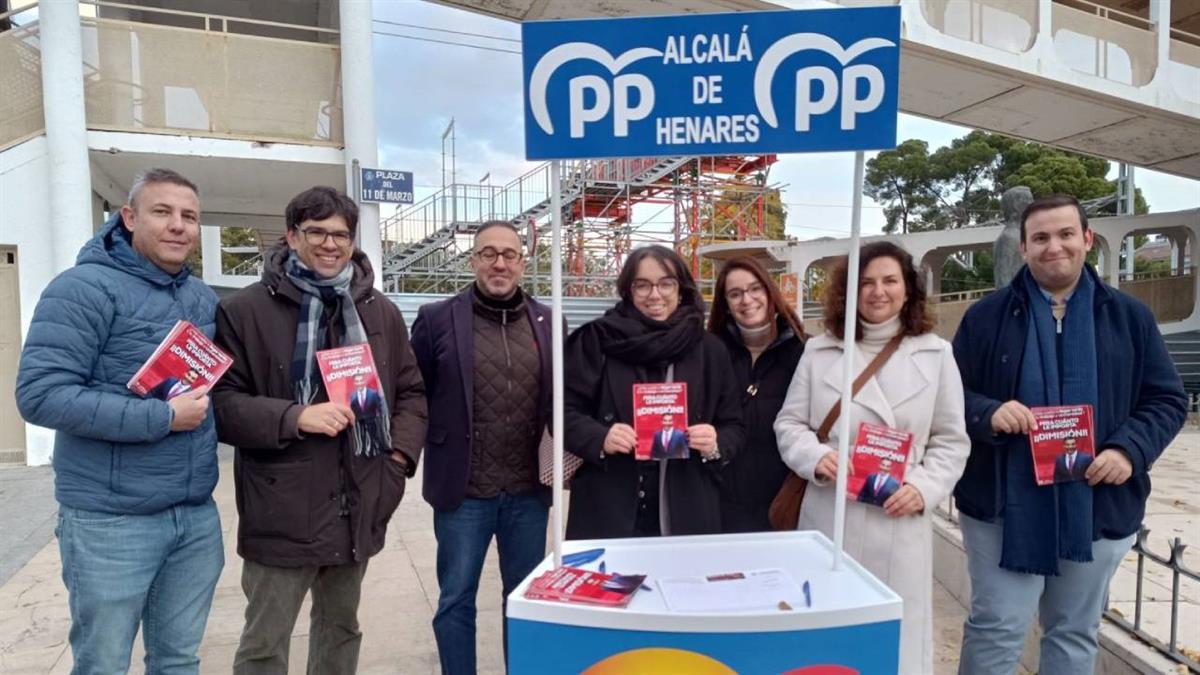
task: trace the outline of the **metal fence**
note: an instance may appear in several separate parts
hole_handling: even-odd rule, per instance
[[[1200,573],[1185,567],[1182,554],[1187,547],[1178,536],[1171,541],[1169,554],[1165,557],[1157,555],[1148,548],[1147,543],[1150,531],[1143,526],[1138,533],[1132,550],[1137,554],[1137,565],[1134,618],[1132,623],[1122,614],[1111,608],[1106,608],[1104,616],[1115,624],[1186,668],[1192,673],[1200,673],[1200,662],[1185,653],[1179,644],[1179,612],[1181,601],[1181,583],[1184,578],[1200,583]],[[1172,579],[1171,591],[1169,640],[1165,643],[1145,630],[1142,625],[1144,597],[1143,591],[1147,561],[1170,570]]]
[[[1134,607],[1134,618],[1132,623],[1120,612],[1110,607],[1105,607],[1104,616],[1115,625],[1179,664],[1192,674],[1200,674],[1200,661],[1185,651],[1179,640],[1179,610],[1182,603],[1181,586],[1183,579],[1200,582],[1200,573],[1184,566],[1183,553],[1187,546],[1178,536],[1171,541],[1169,554],[1165,557],[1155,554],[1147,546],[1150,530],[1142,525],[1131,550],[1138,555]],[[1166,642],[1148,632],[1143,626],[1144,587],[1146,578],[1146,561],[1170,570],[1172,579],[1171,589],[1169,638]],[[959,515],[952,496],[935,508],[935,512],[955,524],[959,525]]]

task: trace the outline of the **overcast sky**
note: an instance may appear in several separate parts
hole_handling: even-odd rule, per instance
[[[452,116],[456,121],[457,172],[460,182],[476,182],[489,172],[493,184],[502,184],[539,165],[524,160],[520,61],[519,52],[519,24],[508,22],[419,0],[375,0],[376,105],[382,167],[414,171],[418,200],[441,187],[441,135]],[[770,181],[784,185],[783,198],[788,210],[788,233],[802,239],[849,234],[853,157],[851,153],[785,155],[771,168]],[[1134,178],[1154,212],[1200,207],[1200,183],[1139,168]],[[901,114],[897,139],[922,138],[934,149],[966,133],[970,129]],[[879,232],[884,224],[880,208],[867,198],[863,224],[864,233]],[[491,38],[435,31],[430,28],[473,33]],[[485,49],[442,44],[430,40],[476,45]],[[635,218],[647,218],[655,209],[635,213]],[[388,36],[381,33],[409,36],[414,39]],[[656,216],[655,221],[669,217],[669,213]]]

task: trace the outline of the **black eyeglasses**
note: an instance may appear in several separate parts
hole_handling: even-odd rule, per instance
[[[656,282],[641,279],[635,280],[632,284],[631,288],[634,295],[640,297],[646,297],[650,295],[653,289],[657,288],[661,296],[673,295],[679,289],[679,283],[677,279],[670,277],[665,277]]]
[[[728,289],[725,295],[727,300],[731,304],[736,304],[745,296],[761,298],[766,297],[766,288],[760,283],[754,283],[748,287]]]
[[[338,247],[344,248],[350,245],[353,240],[353,235],[348,231],[328,231],[321,228],[305,228],[299,230],[304,236],[306,242],[311,246],[322,246],[328,239],[332,239]]]
[[[474,252],[475,257],[488,264],[493,264],[499,258],[503,258],[506,263],[515,263],[523,257],[521,252],[511,249],[506,249],[499,251],[492,247],[485,247],[484,249]]]

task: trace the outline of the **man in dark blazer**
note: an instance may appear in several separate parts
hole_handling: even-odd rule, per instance
[[[355,375],[353,380],[354,387],[349,394],[349,405],[356,418],[372,417],[378,415],[380,408],[380,397],[377,390],[367,386],[364,375]]]
[[[1091,455],[1078,453],[1076,440],[1068,437],[1064,442],[1063,452],[1056,456],[1054,471],[1054,482],[1064,482],[1084,479],[1093,459]]]
[[[148,397],[154,398],[165,401],[184,393],[190,391],[195,388],[199,376],[197,371],[193,370],[188,370],[182,379],[169,376],[163,379],[148,392]]]
[[[433,507],[440,597],[433,623],[443,674],[456,675],[476,672],[476,596],[485,556],[493,536],[497,539],[504,598],[544,559],[549,492],[538,480],[538,445],[549,418],[552,387],[550,309],[525,293],[519,286],[526,264],[519,232],[507,221],[487,221],[476,232],[470,263],[477,279],[470,287],[452,298],[421,307],[412,329],[413,347],[426,385],[430,414],[425,453],[423,494]]]
[[[367,386],[365,377],[361,374],[354,376],[353,381],[354,388],[349,392],[349,406],[355,417],[356,423],[355,433],[359,435],[360,443],[373,442],[376,447],[383,447],[387,439],[382,424],[382,402],[377,389]]]
[[[673,414],[665,414],[662,418],[662,428],[654,434],[651,446],[651,459],[655,460],[676,458],[681,459],[687,458],[689,454],[686,435],[680,430],[673,427]]]
[[[868,475],[857,497],[857,502],[868,503],[881,507],[900,487],[900,483],[889,473],[891,462],[885,459],[881,461],[879,470]]]

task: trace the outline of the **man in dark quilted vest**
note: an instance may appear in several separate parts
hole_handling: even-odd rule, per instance
[[[413,326],[412,343],[425,382],[429,406],[429,427],[425,448],[424,497],[433,506],[440,598],[433,625],[444,675],[476,673],[476,597],[485,556],[494,535],[497,541],[504,597],[544,558],[549,494],[538,480],[538,445],[549,417],[551,388],[551,311],[528,295],[519,286],[526,265],[519,232],[507,221],[487,221],[477,230],[470,262],[477,279],[468,289],[449,299],[422,307]]]

